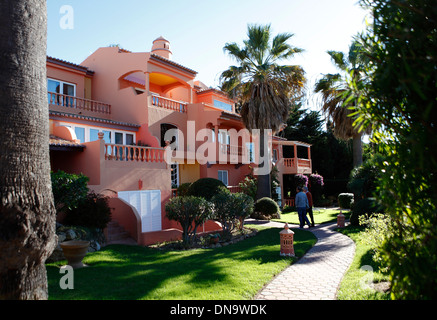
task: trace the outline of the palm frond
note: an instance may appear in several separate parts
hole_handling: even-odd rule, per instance
[[[226,43],[223,49],[230,57],[234,59],[238,62],[243,61],[246,59],[247,54],[244,49],[242,49],[235,43]]]
[[[252,61],[256,61],[259,65],[263,64],[264,58],[267,53],[269,48],[270,36],[270,25],[263,26],[254,24],[256,25],[249,25],[248,30],[248,39],[244,41],[245,46],[247,49],[248,54],[251,58]]]
[[[274,61],[279,60],[283,60],[287,59],[291,57],[295,54],[303,52],[304,50],[300,48],[294,47],[287,43],[287,41],[293,37],[293,34],[289,33],[284,33],[277,35],[273,40],[272,44],[272,48],[270,52],[270,58]]]
[[[332,60],[336,67],[343,71],[345,71],[346,70],[348,66],[348,62],[346,60],[345,55],[343,52],[333,51],[328,51],[327,53],[329,54]]]
[[[302,49],[291,46],[287,42],[293,35],[289,33],[283,33],[275,36],[271,42],[270,25],[263,26],[259,25],[248,25],[248,39],[243,41],[244,46],[240,47],[234,43],[227,43],[223,49],[237,61],[239,66],[233,66],[222,72],[220,79],[222,89],[233,97],[238,97],[238,104],[242,106],[240,113],[247,129],[271,129],[276,133],[286,121],[291,105],[291,98],[302,93],[306,81],[305,73],[301,67],[288,65],[278,65],[279,61],[290,58],[296,53],[302,52]]]

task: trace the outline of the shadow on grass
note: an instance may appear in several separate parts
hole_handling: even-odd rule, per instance
[[[161,251],[154,249],[136,246],[111,245],[98,252],[87,255],[83,262],[90,266],[74,271],[74,290],[62,290],[58,284],[63,275],[59,273],[59,266],[66,263],[49,264],[47,268],[49,288],[49,298],[66,300],[75,299],[93,300],[114,299],[118,300],[157,299],[169,300],[176,299],[249,299],[267,282],[276,274],[292,263],[293,259],[280,257],[279,233],[282,229],[274,228],[259,230],[258,235],[235,244],[220,248],[179,251]],[[297,230],[295,237],[295,250],[297,255],[301,256],[314,245],[315,241],[312,234],[308,232]]]

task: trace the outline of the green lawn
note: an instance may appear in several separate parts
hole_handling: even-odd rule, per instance
[[[313,211],[314,220],[315,224],[318,224],[330,222],[334,222],[337,220],[337,216],[341,211],[338,209],[329,209],[314,208]],[[273,221],[283,222],[299,225],[299,220],[297,212],[293,212],[285,213],[281,213],[281,219],[273,219]],[[345,216],[348,220],[350,216],[350,210],[342,210],[342,212]],[[309,219],[309,215],[308,216]]]
[[[355,227],[350,226],[340,229],[337,230],[350,237],[356,243],[356,250],[354,259],[349,269],[343,279],[337,294],[339,300],[389,300],[389,293],[385,293],[380,291],[375,290],[375,285],[388,281],[388,276],[380,272],[378,264],[373,261],[372,257],[372,253],[370,249],[361,239],[363,231],[363,227]]]
[[[49,299],[78,300],[104,299],[131,300],[147,299],[172,300],[207,300],[250,299],[277,274],[296,260],[292,258],[280,257],[279,232],[283,229],[256,227],[260,230],[256,236],[226,247],[211,249],[202,249],[182,251],[161,251],[154,249],[136,246],[111,245],[100,251],[87,255],[83,262],[90,266],[74,271],[74,290],[61,290],[59,283],[62,276],[59,267],[66,262],[47,264],[49,291]],[[312,233],[295,229],[295,253],[299,258],[315,244],[316,239]]]

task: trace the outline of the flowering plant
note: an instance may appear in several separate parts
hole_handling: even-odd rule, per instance
[[[323,177],[321,175],[317,174],[311,174],[310,177],[311,185],[314,186],[323,186],[324,184]]]

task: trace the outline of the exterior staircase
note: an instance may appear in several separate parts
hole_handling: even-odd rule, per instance
[[[113,220],[108,223],[106,233],[106,237],[107,241],[105,245],[117,244],[134,245],[138,245],[137,243],[123,227],[115,220]]]

